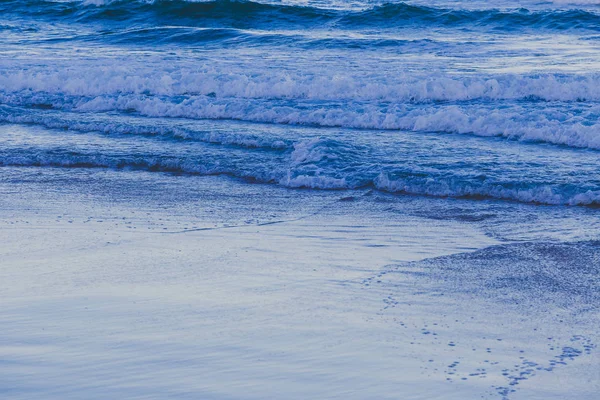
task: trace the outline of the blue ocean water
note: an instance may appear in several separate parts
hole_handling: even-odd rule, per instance
[[[600,70],[600,5],[595,1],[428,1],[394,2],[363,0],[276,1],[92,0],[84,1],[0,0],[0,120],[2,124],[36,126],[25,135],[18,129],[0,136],[0,166],[59,168],[104,168],[201,175],[225,175],[253,183],[268,183],[294,188],[350,191],[367,188],[385,192],[423,196],[509,200],[523,203],[580,206],[600,206]]]

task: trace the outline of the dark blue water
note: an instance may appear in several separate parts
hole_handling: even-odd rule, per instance
[[[346,2],[154,1],[1,1],[0,8],[0,123],[5,124],[0,140],[0,166],[55,168],[105,168],[201,175],[226,175],[247,181],[321,190],[351,190],[368,188],[400,194],[506,200],[535,204],[594,206],[600,205],[600,72],[600,8],[591,2],[476,2],[442,1],[397,2],[363,1]]]

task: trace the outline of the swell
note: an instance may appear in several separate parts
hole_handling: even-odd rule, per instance
[[[29,39],[22,36],[18,38],[18,44],[22,45],[27,44],[77,42],[93,42],[100,41],[104,44],[133,45],[202,45],[204,49],[212,45],[216,48],[229,47],[267,47],[282,46],[286,48],[295,47],[310,50],[335,49],[358,49],[375,51],[379,49],[392,49],[396,51],[412,52],[416,50],[438,51],[446,49],[456,44],[426,39],[407,39],[371,37],[341,37],[329,36],[317,37],[312,33],[304,34],[300,31],[295,31],[291,33],[284,31],[257,31],[233,28],[217,28],[175,27],[168,27],[151,27],[104,30],[100,33],[73,35],[67,35],[55,37],[33,37]],[[459,45],[464,49],[465,44]]]
[[[266,26],[321,26],[325,24],[336,27],[349,29],[374,26],[381,28],[400,28],[413,26],[470,27],[489,27],[495,30],[511,31],[521,29],[547,29],[560,31],[577,29],[600,30],[600,17],[593,12],[584,10],[555,10],[531,11],[526,9],[506,10],[465,10],[419,6],[402,3],[390,3],[363,10],[345,10],[241,1],[222,0],[201,2],[191,2],[180,0],[137,1],[133,0],[81,2],[54,2],[39,0],[28,0],[22,1],[7,0],[0,2],[0,11],[28,16],[68,19],[79,22],[111,21],[118,23],[169,24],[197,26],[225,26],[243,28]]]

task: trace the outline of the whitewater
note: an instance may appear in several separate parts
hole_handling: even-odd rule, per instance
[[[198,0],[0,0],[0,243],[0,345],[0,398],[118,398],[285,399],[596,399],[600,388],[599,333],[600,269],[600,1],[592,0]]]

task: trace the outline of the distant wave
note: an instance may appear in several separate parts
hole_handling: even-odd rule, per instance
[[[301,26],[330,24],[337,27],[356,28],[371,26],[395,28],[418,25],[453,27],[457,26],[486,27],[508,31],[527,28],[536,29],[565,30],[581,29],[600,30],[600,16],[590,11],[574,10],[531,11],[526,9],[508,10],[461,10],[420,6],[403,3],[386,4],[363,10],[345,10],[325,9],[312,7],[225,0],[198,2],[175,0],[138,1],[134,0],[56,2],[39,0],[9,1],[0,1],[0,11],[25,14],[40,17],[51,17],[70,18],[75,21],[86,22],[101,20],[120,22],[136,22],[151,24],[184,24],[193,26],[198,22],[204,25],[239,27],[276,26]]]
[[[246,29],[226,28],[219,27],[209,28],[170,26],[132,28],[128,27],[103,31],[99,33],[82,33],[77,35],[69,34],[55,37],[31,38],[19,37],[19,45],[27,44],[71,42],[95,42],[99,41],[104,44],[133,45],[202,45],[205,49],[211,46],[216,48],[229,47],[268,47],[279,46],[287,48],[294,47],[310,50],[333,49],[358,49],[374,51],[389,48],[398,51],[412,52],[416,49],[434,51],[438,51],[456,46],[463,48],[469,44],[446,42],[429,39],[402,39],[391,37],[373,37],[366,35],[354,35],[350,37],[338,37],[326,34],[316,35],[312,32],[305,33],[301,31],[259,31]],[[19,31],[19,28],[0,25],[0,30],[11,30]]]

